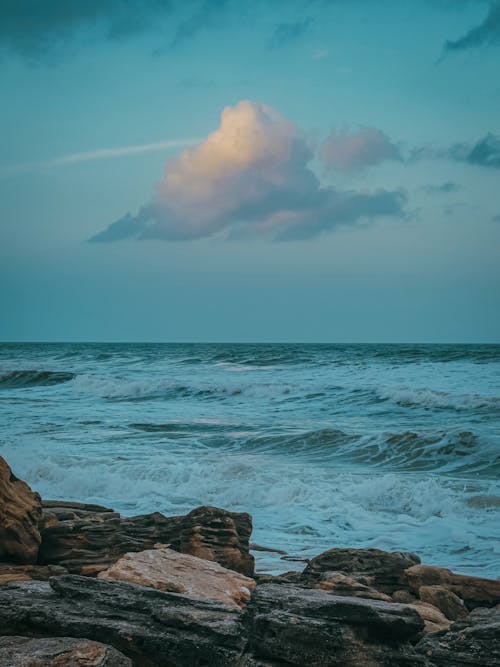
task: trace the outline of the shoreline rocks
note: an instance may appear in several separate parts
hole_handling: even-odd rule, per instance
[[[0,458],[0,666],[5,667],[276,667],[445,667],[492,667],[500,664],[500,581],[464,576],[445,569],[421,564],[417,554],[369,549],[333,548],[309,560],[302,572],[254,576],[254,561],[250,552],[251,516],[203,506],[184,516],[167,517],[157,513],[128,518],[100,505],[58,501],[44,501],[23,482],[15,477],[4,460]]]
[[[21,564],[29,564],[36,563],[41,539],[39,528],[42,516],[41,499],[39,494],[33,492],[27,484],[15,476],[6,461],[0,456],[0,561],[4,561]]]

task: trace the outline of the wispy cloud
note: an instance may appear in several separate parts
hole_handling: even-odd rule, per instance
[[[0,178],[17,174],[42,170],[64,165],[68,165],[82,162],[115,158],[154,152],[164,151],[169,149],[189,146],[198,143],[201,139],[191,138],[183,139],[163,140],[155,142],[137,145],[131,145],[119,147],[106,148],[102,148],[60,156],[44,161],[38,161],[13,165],[8,165],[0,166]]]
[[[310,28],[314,21],[313,17],[307,17],[299,21],[284,23],[286,22],[279,23],[268,41],[268,47],[271,49],[275,49],[283,47],[294,42],[303,36]]]
[[[500,0],[494,0],[490,5],[487,15],[482,22],[468,31],[462,36],[456,40],[450,40],[445,43],[445,52],[458,51],[478,47],[485,45],[500,44]]]

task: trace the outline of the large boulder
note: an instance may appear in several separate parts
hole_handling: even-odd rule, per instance
[[[255,580],[223,567],[214,562],[186,554],[182,554],[167,548],[159,548],[135,553],[126,554],[108,569],[98,574],[98,578],[109,581],[121,581],[155,588],[161,590],[195,596],[216,601],[234,608],[243,608],[248,602],[255,585]]]
[[[433,667],[498,667],[500,663],[500,609],[477,608],[464,619],[453,623],[448,632],[429,635],[422,639],[416,646],[416,650],[427,658]]]
[[[249,540],[252,530],[251,515],[244,513],[236,513],[213,507],[199,507],[184,516],[167,517],[158,512],[134,517],[124,517],[110,509],[101,506],[55,501],[44,501],[42,536],[39,560],[41,564],[59,564],[72,573],[94,575],[107,568],[125,554],[151,549],[158,543],[168,545],[174,550],[217,562],[223,566],[249,576],[254,573],[254,560],[249,551]]]
[[[409,641],[416,639],[424,628],[424,622],[415,610],[403,605],[381,601],[329,595],[323,592],[285,584],[261,584],[255,591],[244,618],[249,631],[249,648],[255,661],[247,664],[263,665],[267,664],[296,665],[311,667],[380,667],[384,666],[413,667],[426,665],[425,659],[415,653]]]
[[[65,637],[49,638],[34,638],[15,636],[13,637],[0,637],[0,664],[4,667],[132,667],[132,661],[112,647],[92,641]]]
[[[304,580],[321,582],[326,580],[331,572],[340,572],[358,580],[362,584],[373,588],[390,596],[394,591],[406,587],[405,570],[421,562],[416,554],[404,552],[387,552],[376,549],[333,548],[324,552],[311,560],[303,572]]]
[[[6,461],[0,456],[0,561],[24,564],[35,563],[37,559],[41,538],[39,530],[39,526],[42,516],[41,500],[39,495],[33,492],[27,484],[15,476]]]
[[[406,570],[405,574],[410,587],[419,595],[422,587],[439,586],[453,593],[463,600],[469,610],[478,607],[490,607],[500,604],[500,580],[494,580],[458,574],[448,569],[424,565],[416,565]]]
[[[74,575],[64,575],[50,579],[49,583],[34,581],[15,583],[0,587],[0,627],[4,635],[16,635],[83,638],[111,645],[133,660],[135,666],[178,667],[234,666],[242,653],[246,642],[241,623],[242,612],[214,602],[126,583],[108,581]]]

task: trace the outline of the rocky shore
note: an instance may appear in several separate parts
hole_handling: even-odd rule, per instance
[[[251,543],[252,517],[213,507],[198,507],[185,516],[167,517],[159,513],[127,518],[105,507],[79,503],[44,500],[13,474],[6,461],[0,457],[0,667],[203,667],[216,666],[253,667],[303,666],[308,667],[460,667],[500,665],[500,581],[460,575],[445,569],[422,564],[417,554],[366,549],[333,548],[310,560],[303,571],[276,576],[255,574]]]

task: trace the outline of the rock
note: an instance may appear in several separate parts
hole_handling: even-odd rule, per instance
[[[406,589],[395,590],[391,597],[394,602],[411,604],[416,601],[415,595]]]
[[[64,567],[56,566],[18,565],[6,564],[0,563],[0,586],[14,581],[37,580],[47,580],[52,576],[56,576],[67,572]]]
[[[245,608],[256,585],[254,580],[221,566],[217,563],[186,554],[181,554],[170,549],[164,548],[126,554],[107,570],[97,575],[99,579],[110,581],[122,581],[172,592],[195,596],[201,598],[210,599],[235,608]]]
[[[418,600],[406,606],[414,608],[421,617],[425,624],[424,633],[433,633],[448,629],[451,623],[451,621],[437,608],[431,604]]]
[[[433,586],[420,586],[419,591],[420,600],[431,604],[441,610],[446,617],[451,620],[456,620],[460,618],[464,618],[469,613],[462,600],[456,595],[444,586],[435,585]]]
[[[344,596],[350,596],[371,599],[376,599],[388,602],[393,602],[390,596],[380,592],[371,587],[364,584],[354,578],[339,572],[327,572],[316,587],[320,589],[331,593],[335,595]]]
[[[42,536],[39,559],[40,564],[56,564],[64,566],[69,572],[90,575],[94,575],[110,566],[126,553],[151,549],[157,543],[168,544],[172,549],[217,562],[223,566],[249,576],[253,574],[254,559],[249,550],[249,539],[252,529],[251,516],[245,513],[235,513],[212,507],[199,507],[185,516],[169,517],[156,513],[132,517],[123,517],[112,510],[100,506],[52,501],[44,501]]]
[[[468,608],[472,609],[479,606],[491,607],[500,603],[500,581],[457,574],[447,569],[424,565],[417,565],[406,570],[406,577],[411,588],[418,594],[422,586],[440,586],[452,592],[463,600]]]
[[[32,491],[26,483],[18,479],[12,472],[6,461],[0,456],[0,561],[24,564],[36,562],[41,540],[39,529],[42,513],[40,496]]]
[[[321,581],[328,572],[339,572],[350,575],[363,584],[371,587],[390,596],[395,590],[407,587],[405,571],[412,566],[420,563],[419,557],[415,554],[403,552],[387,552],[376,549],[349,549],[333,548],[312,559],[303,572],[304,579]]]
[[[256,661],[255,665],[275,664],[314,667],[380,667],[384,666],[403,667],[413,667],[426,665],[425,658],[415,653],[409,641],[418,637],[425,625],[417,611],[406,606],[381,601],[335,596],[319,591],[283,584],[263,584],[258,586],[244,616],[249,635],[249,651]]]
[[[84,640],[64,637],[50,638],[0,637],[0,666],[5,667],[132,667],[132,661],[113,648],[100,643]]]
[[[447,633],[426,636],[416,645],[416,650],[427,657],[431,665],[438,667],[498,667],[500,663],[500,609],[493,609],[477,608],[464,619],[453,623]]]
[[[5,635],[19,635],[84,638],[108,644],[130,657],[137,666],[173,667],[234,666],[242,654],[246,641],[241,622],[242,613],[217,603],[131,584],[72,575],[51,578],[48,583],[35,581],[15,583],[0,588],[0,627]]]
[[[181,519],[181,531],[177,538],[176,534],[168,540],[172,549],[185,553],[217,562],[223,566],[249,576],[254,573],[254,558],[249,552],[249,540],[252,530],[252,517],[246,513],[236,513],[208,506],[203,506],[195,509]]]

